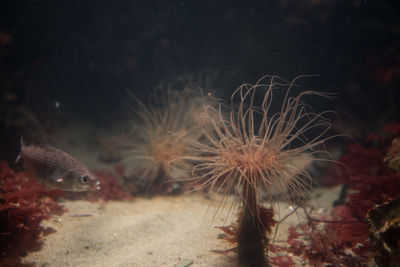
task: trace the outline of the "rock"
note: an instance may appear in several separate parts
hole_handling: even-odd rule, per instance
[[[370,230],[371,245],[374,252],[374,257],[378,266],[397,266],[400,261],[400,198],[376,206],[368,212],[366,219],[368,223]]]

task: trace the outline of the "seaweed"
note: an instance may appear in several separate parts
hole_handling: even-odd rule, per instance
[[[295,265],[295,264],[290,256],[284,255],[282,256],[280,256],[272,257],[270,261],[271,265],[282,267],[294,267]]]
[[[42,244],[42,237],[56,231],[50,227],[44,228],[41,224],[42,220],[48,219],[53,215],[60,215],[68,210],[65,207],[57,202],[60,198],[73,199],[85,199],[93,201],[122,200],[132,198],[129,194],[125,192],[121,189],[112,173],[108,171],[94,171],[101,183],[101,190],[97,191],[77,193],[78,192],[67,192],[59,190],[46,191],[45,187],[35,179],[31,177],[25,172],[15,172],[5,160],[0,163],[0,252],[2,257],[0,264],[10,261],[17,263],[19,262],[18,257],[24,255],[30,251],[35,251],[40,249]]]
[[[288,267],[294,267],[295,265],[291,256],[289,255],[282,255],[287,252],[287,247],[282,247],[272,243],[269,243],[268,240],[264,240],[266,247],[267,245],[266,251],[270,251],[276,255],[269,258],[269,263],[271,266]],[[274,211],[272,208],[266,208],[258,205],[258,212],[260,215],[260,220],[261,224],[264,229],[268,229],[267,234],[270,234],[272,230],[272,226],[276,225],[278,223],[273,219]],[[222,239],[234,244],[238,244],[238,229],[239,225],[240,224],[236,223],[228,226],[215,226],[219,229],[224,232],[218,235],[218,239]],[[238,247],[234,247],[226,250],[211,250],[217,253],[224,254],[233,251],[238,252]]]
[[[342,206],[335,208],[337,210],[331,214],[322,214],[314,213],[312,216],[308,215],[307,222],[294,227],[289,228],[288,242],[289,246],[288,251],[295,255],[303,257],[313,266],[321,266],[328,263],[334,266],[361,266],[366,263],[368,258],[365,254],[369,247],[368,238],[368,228],[363,221],[356,221],[348,208]]]
[[[25,254],[28,251],[33,251],[39,249],[42,243],[40,238],[56,230],[49,228],[43,228],[40,224],[43,219],[48,219],[55,214],[59,215],[66,211],[65,207],[55,201],[60,197],[65,196],[64,192],[59,190],[51,191],[43,191],[42,185],[34,179],[30,177],[24,172],[15,172],[4,160],[0,164],[0,248],[2,256],[16,256]]]
[[[383,127],[383,132],[379,134],[372,134],[367,138],[367,142],[373,142],[372,147],[367,148],[359,144],[353,144],[348,147],[349,152],[338,159],[341,164],[336,170],[331,169],[332,173],[327,177],[337,177],[339,181],[344,181],[349,187],[350,191],[344,204],[332,209],[331,214],[318,214],[310,215],[306,213],[308,219],[306,223],[290,228],[288,237],[289,251],[306,259],[314,266],[319,266],[328,263],[338,266],[367,266],[371,254],[370,233],[374,236],[374,231],[368,228],[366,218],[369,212],[381,204],[400,198],[400,175],[385,166],[384,159],[386,151],[391,151],[389,145],[400,135],[400,123],[393,123]]]
[[[67,198],[72,200],[83,199],[93,202],[99,201],[120,200],[124,200],[131,199],[132,195],[124,191],[118,183],[116,178],[111,171],[105,170],[97,170],[99,171],[94,171],[94,173],[100,182],[100,190],[96,191],[80,192],[67,192],[68,197]]]
[[[101,189],[98,191],[93,192],[94,199],[93,200],[97,199],[106,200],[104,201],[113,200],[120,200],[129,199],[132,197],[128,193],[122,190],[122,189],[117,182],[116,178],[113,175],[110,171],[102,170],[100,171],[96,171],[94,172],[96,176],[97,176],[99,180],[101,185]],[[90,197],[89,200],[91,200]]]

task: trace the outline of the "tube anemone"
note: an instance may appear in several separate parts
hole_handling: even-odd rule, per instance
[[[217,113],[219,116],[210,116],[207,126],[199,124],[200,129],[205,138],[196,140],[189,137],[184,139],[190,144],[192,154],[179,159],[195,164],[192,170],[195,179],[199,184],[196,190],[207,188],[212,191],[227,194],[233,192],[239,195],[242,202],[237,233],[239,261],[244,265],[251,266],[267,266],[266,253],[268,240],[266,236],[273,225],[260,220],[262,209],[259,203],[259,196],[261,192],[266,193],[272,204],[272,194],[278,192],[289,204],[296,205],[295,201],[300,193],[311,188],[312,178],[300,162],[322,160],[321,155],[325,150],[317,148],[330,138],[325,136],[331,124],[323,116],[329,112],[315,113],[301,101],[308,95],[327,96],[321,93],[312,91],[304,91],[292,98],[291,91],[299,77],[287,84],[277,77],[271,76],[265,76],[254,85],[242,85],[232,94],[228,119],[224,117],[223,105],[216,111],[212,106],[207,109],[210,113]],[[283,99],[276,110],[276,102],[273,98],[274,91],[281,86],[286,86]]]
[[[119,144],[123,151],[122,153],[124,161],[130,162],[130,171],[138,181],[139,190],[150,191],[152,192],[161,190],[153,190],[155,186],[167,187],[171,183],[165,183],[175,178],[179,178],[182,173],[181,170],[190,170],[193,166],[188,162],[181,162],[177,168],[171,169],[168,163],[175,158],[186,155],[187,149],[187,144],[181,137],[189,137],[193,140],[200,140],[202,133],[193,130],[193,126],[201,119],[202,110],[207,100],[201,93],[190,89],[178,90],[168,89],[156,90],[151,96],[147,105],[135,97],[131,95],[135,102],[132,106],[131,127],[130,141]],[[165,188],[160,192],[166,192]]]

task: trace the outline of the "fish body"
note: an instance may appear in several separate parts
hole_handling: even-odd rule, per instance
[[[28,173],[44,184],[50,189],[59,189],[67,191],[94,191],[100,189],[99,182],[97,178],[93,175],[83,163],[65,152],[53,147],[45,145],[33,145],[25,146],[21,139],[21,152],[16,161],[17,161],[21,158],[24,159],[25,167]]]

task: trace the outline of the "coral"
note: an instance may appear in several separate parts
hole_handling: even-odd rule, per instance
[[[304,91],[295,97],[290,94],[298,78],[289,83],[283,81],[277,77],[267,76],[261,79],[254,85],[243,85],[234,92],[231,98],[231,108],[226,119],[221,105],[217,112],[213,107],[208,107],[207,111],[218,116],[208,116],[207,125],[200,123],[199,127],[205,138],[197,140],[187,136],[183,139],[189,143],[193,155],[180,157],[184,161],[194,162],[193,174],[197,174],[193,179],[198,181],[197,191],[206,188],[211,191],[225,194],[236,193],[242,202],[236,234],[238,245],[238,252],[239,260],[243,265],[254,266],[263,266],[267,265],[265,253],[268,246],[267,235],[273,225],[273,209],[267,209],[271,212],[264,218],[264,210],[259,208],[260,193],[264,192],[272,204],[273,196],[272,192],[277,192],[286,201],[294,205],[301,196],[303,192],[311,187],[312,179],[310,175],[304,168],[302,162],[319,160],[324,151],[318,147],[331,137],[324,137],[331,124],[323,117],[328,113],[312,113],[302,101],[304,97],[312,95],[324,96],[323,94],[311,91]],[[274,90],[280,85],[285,85],[289,88],[284,93],[284,97],[277,110],[273,111],[275,103],[273,99]],[[262,96],[256,96],[261,90]]]
[[[23,172],[18,173],[11,169],[5,161],[0,163],[0,247],[2,255],[11,255],[15,256],[26,251],[34,250],[40,248],[40,236],[50,233],[55,230],[47,228],[45,229],[39,225],[43,219],[47,219],[54,214],[61,214],[67,210],[55,201],[59,196],[64,196],[64,192],[57,190],[44,192],[41,184],[28,176]]]

